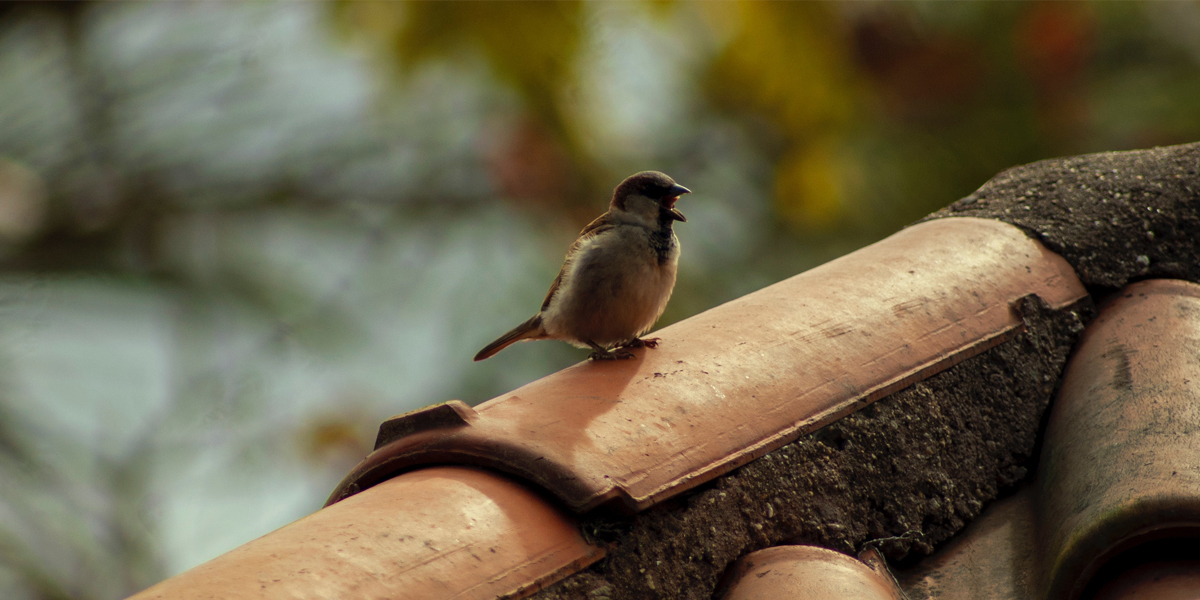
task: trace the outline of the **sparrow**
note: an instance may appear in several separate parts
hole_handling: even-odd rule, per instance
[[[487,359],[513,343],[526,340],[555,339],[593,350],[588,359],[597,360],[627,359],[635,356],[626,348],[657,347],[658,338],[640,339],[663,313],[675,285],[680,246],[672,226],[675,221],[686,222],[686,218],[674,206],[679,197],[691,192],[662,172],[643,171],[628,177],[615,188],[608,211],[585,226],[567,252],[564,263],[547,294],[538,313],[485,347],[474,358],[475,362]]]

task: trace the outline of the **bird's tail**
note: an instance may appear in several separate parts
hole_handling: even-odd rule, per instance
[[[542,326],[541,314],[537,314],[516,327],[485,347],[475,355],[474,361],[482,361],[492,356],[510,345],[519,341],[530,339],[541,339],[546,337],[546,333]]]

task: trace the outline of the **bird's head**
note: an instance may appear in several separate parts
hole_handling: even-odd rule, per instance
[[[650,222],[687,221],[684,216],[674,205],[681,195],[691,193],[688,189],[678,184],[670,177],[658,171],[642,171],[627,178],[615,188],[610,208],[621,211]]]

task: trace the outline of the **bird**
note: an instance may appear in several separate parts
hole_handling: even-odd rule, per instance
[[[627,348],[656,348],[661,340],[657,338],[641,338],[664,312],[675,285],[680,246],[673,228],[674,221],[686,222],[686,217],[674,206],[681,196],[692,192],[660,171],[643,171],[629,176],[615,188],[607,211],[586,226],[568,250],[563,264],[536,314],[486,346],[475,355],[474,361],[483,361],[514,343],[527,340],[553,339],[565,341],[579,348],[591,348],[590,360],[628,359],[635,357]]]

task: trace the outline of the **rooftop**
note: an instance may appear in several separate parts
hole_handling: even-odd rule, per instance
[[[580,364],[472,408],[454,401],[393,418],[382,426],[376,449],[334,490],[327,508],[135,596],[139,598],[494,597],[568,599],[759,597],[767,585],[818,597],[817,580],[874,587],[875,598],[899,597],[890,573],[909,597],[1030,598],[1130,597],[1124,589],[1170,599],[1168,587],[1200,577],[1197,556],[1170,552],[1171,541],[1200,531],[1200,482],[1195,471],[1200,445],[1200,360],[1200,143],[1045,161],[1003,172],[970,196],[883,241],[657,332],[664,344],[629,361]]]

